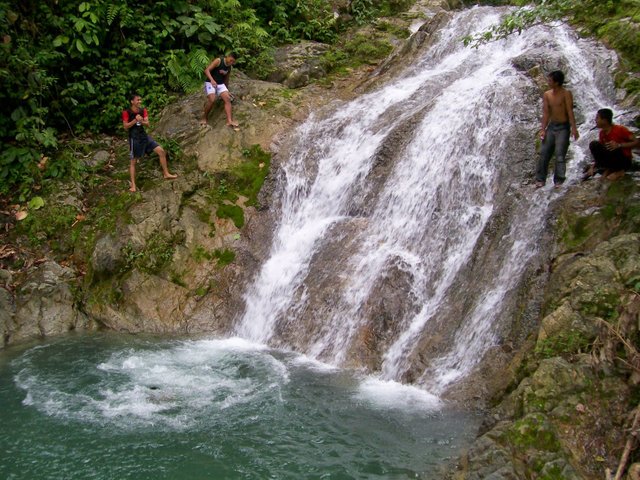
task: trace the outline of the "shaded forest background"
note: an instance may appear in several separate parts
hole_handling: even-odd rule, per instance
[[[255,78],[264,78],[273,67],[273,47],[303,39],[334,43],[340,31],[349,25],[337,21],[332,3],[324,0],[169,0],[150,2],[132,2],[125,0],[19,0],[0,2],[0,195],[12,194],[23,201],[34,186],[42,180],[38,165],[44,155],[52,158],[44,175],[59,177],[73,174],[73,166],[63,158],[58,163],[52,154],[59,149],[61,140],[88,132],[113,132],[119,125],[120,114],[131,92],[140,93],[150,111],[157,112],[177,94],[198,88],[202,80],[202,71],[213,57],[233,51],[239,56],[238,67]],[[390,15],[412,3],[408,0],[353,0],[346,6],[348,22],[361,24],[376,16]]]

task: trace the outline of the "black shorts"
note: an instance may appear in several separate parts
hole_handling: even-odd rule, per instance
[[[150,153],[159,145],[150,135],[146,135],[146,137],[136,138],[132,137],[129,139],[130,147],[130,159],[137,159],[142,158],[145,154]]]

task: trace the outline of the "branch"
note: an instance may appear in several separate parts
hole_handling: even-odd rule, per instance
[[[621,480],[624,471],[625,471],[627,462],[634,443],[636,439],[638,423],[640,422],[640,404],[635,409],[635,413],[634,418],[628,438],[626,443],[625,448],[619,462],[618,469],[615,476],[612,480]],[[608,478],[611,472],[607,472],[607,476]]]

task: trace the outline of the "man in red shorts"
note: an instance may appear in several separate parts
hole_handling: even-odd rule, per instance
[[[600,129],[598,141],[591,141],[589,147],[595,162],[589,168],[583,177],[583,180],[587,180],[597,173],[602,173],[603,177],[609,180],[615,180],[622,177],[632,164],[632,149],[640,146],[640,141],[625,126],[613,124],[613,111],[607,108],[598,110],[596,117],[596,126]]]
[[[159,157],[159,159],[165,179],[173,179],[178,177],[168,170],[166,155],[164,150],[151,136],[146,133],[144,127],[149,125],[148,112],[141,104],[141,98],[139,94],[135,93],[129,97],[130,107],[122,112],[122,120],[124,128],[128,131],[129,135],[130,157],[130,192],[137,192],[135,180],[136,171],[135,170],[137,161],[148,153],[155,152]]]

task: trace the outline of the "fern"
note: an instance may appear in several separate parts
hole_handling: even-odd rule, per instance
[[[200,75],[210,62],[210,57],[206,50],[202,48],[195,48],[189,52],[188,57],[188,62],[191,69],[193,73]]]
[[[109,26],[112,25],[115,19],[118,15],[121,8],[121,6],[120,5],[110,4],[107,8],[107,23]]]
[[[203,80],[202,73],[204,69],[208,64],[210,60],[208,53],[202,48],[198,47],[191,51],[186,55],[181,51],[172,51],[166,63],[167,68],[172,86],[180,88],[183,92],[191,92],[200,87]]]

